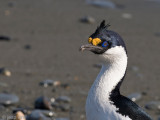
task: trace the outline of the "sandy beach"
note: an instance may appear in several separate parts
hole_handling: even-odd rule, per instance
[[[3,67],[11,71],[11,76],[0,75],[0,83],[4,83],[8,86],[0,86],[0,93],[12,93],[18,96],[20,100],[16,105],[6,107],[2,110],[0,110],[0,116],[7,115],[11,115],[14,108],[19,107],[29,108],[33,109],[35,99],[40,96],[54,97],[55,98],[61,95],[68,96],[72,99],[71,106],[72,110],[67,112],[59,111],[54,111],[57,113],[57,117],[64,117],[69,118],[72,120],[85,120],[85,103],[88,91],[99,72],[100,68],[95,66],[101,64],[99,57],[90,52],[79,52],[79,48],[82,44],[86,44],[89,36],[93,33],[101,21],[104,20],[112,25],[108,29],[118,32],[124,40],[126,44],[128,52],[128,68],[126,77],[121,87],[121,93],[126,96],[133,93],[142,93],[142,98],[136,103],[139,105],[152,116],[153,120],[157,120],[160,115],[159,111],[144,109],[146,104],[151,101],[160,101],[160,22],[160,2],[143,0],[133,0],[135,1],[125,0],[121,1],[115,0],[111,1],[117,6],[115,8],[101,7],[97,7],[86,3],[85,0],[31,0],[0,0],[0,36],[6,36],[10,38],[9,42],[5,40],[0,40],[0,68]],[[53,87],[49,87],[45,88],[39,85],[40,82],[47,79],[57,80],[63,83],[68,84],[70,88],[66,89],[58,86],[53,93]],[[79,20],[85,16],[93,17],[95,20],[94,24],[84,23]]]

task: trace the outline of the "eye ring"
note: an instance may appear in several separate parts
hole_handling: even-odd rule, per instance
[[[107,47],[109,45],[107,41],[105,41],[102,43],[102,47]]]

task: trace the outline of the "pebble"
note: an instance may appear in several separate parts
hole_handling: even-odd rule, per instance
[[[31,111],[33,112],[27,116],[27,120],[52,120],[47,117],[42,113],[38,110],[33,110],[35,111]]]
[[[62,104],[63,103],[54,102],[53,101],[52,106],[55,110],[65,111],[69,111],[71,107],[70,106],[70,105],[65,103],[64,105],[64,103]]]
[[[70,109],[70,105],[66,104],[62,104],[64,105],[60,105],[59,107],[61,111],[69,111]]]
[[[81,22],[91,24],[95,23],[95,19],[93,17],[89,16],[85,16],[80,19]]]
[[[13,2],[9,2],[11,3],[8,3],[8,5],[10,8],[14,7],[14,3]]]
[[[61,84],[61,87],[68,90],[69,88],[70,90],[70,85],[67,83],[63,83],[65,84]]]
[[[50,100],[46,97],[42,96],[38,98],[37,98],[35,102],[35,108],[38,109],[42,109],[51,110],[52,108]]]
[[[23,47],[27,50],[31,49],[31,45],[26,45]]]
[[[20,111],[19,110],[16,114],[16,120],[26,120],[25,115]]]
[[[152,101],[150,102],[145,105],[145,107],[146,109],[151,110],[156,110],[160,111],[160,101]]]
[[[134,102],[140,100],[142,97],[141,93],[133,93],[127,96],[127,97],[133,101]]]
[[[35,110],[41,112],[42,114],[48,117],[53,117],[57,116],[55,112],[48,110]]]
[[[102,7],[115,9],[116,7],[116,5],[112,2],[108,0],[95,0],[97,1],[93,0],[86,0],[87,3],[98,7]]]
[[[10,37],[6,36],[0,35],[0,41],[10,41],[11,40]]]
[[[0,68],[0,74],[4,75],[8,77],[10,77],[11,76],[11,72],[8,70],[4,68]]]
[[[19,99],[16,95],[12,94],[0,93],[0,104],[7,105],[7,106],[10,105],[15,104],[19,102]]]
[[[131,19],[132,17],[132,15],[128,13],[124,13],[123,12],[122,17],[126,19]]]
[[[25,114],[30,114],[31,112],[31,110],[30,109],[20,108],[16,108],[12,110],[13,115],[14,114],[18,112],[19,111],[23,112]]]
[[[71,102],[71,98],[70,98],[67,96],[58,96],[60,97],[56,98],[56,102],[60,102],[69,103]]]
[[[45,80],[39,83],[39,84],[44,87],[53,86],[55,87],[61,85],[61,82],[59,81],[49,80]]]

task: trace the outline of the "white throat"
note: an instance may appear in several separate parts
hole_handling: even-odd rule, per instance
[[[125,51],[123,47],[119,46],[117,46],[108,50],[101,56],[104,60],[104,62],[101,70],[99,74],[93,84],[90,90],[87,98],[86,107],[86,112],[87,120],[117,120],[129,120],[129,118],[128,117],[124,119],[122,115],[116,113],[117,108],[113,105],[112,105],[110,100],[109,99],[111,91],[113,90],[123,77],[125,73],[127,65],[127,56]]]

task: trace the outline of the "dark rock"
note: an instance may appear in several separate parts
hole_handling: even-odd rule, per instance
[[[140,93],[133,93],[127,96],[127,97],[133,101],[135,102],[136,101],[140,100],[142,96]]]
[[[28,50],[31,49],[31,45],[25,45],[24,48]]]
[[[82,17],[80,20],[81,22],[86,23],[92,24],[95,23],[95,19],[93,17],[89,16],[84,16],[86,17]]]
[[[56,113],[52,111],[48,110],[35,110],[41,112],[42,114],[48,117],[55,117],[56,115]]]
[[[52,106],[54,109],[60,111],[58,110],[63,111],[69,111],[71,107],[69,106],[71,105],[65,104],[64,103],[62,104],[63,103],[54,102],[53,101]]]
[[[65,89],[69,89],[70,87],[68,83],[63,83],[65,84],[61,84],[61,88],[62,87]]]
[[[31,111],[33,112],[27,116],[27,120],[51,120],[53,119],[46,117],[44,114],[43,116],[43,112],[42,114],[39,110],[33,110],[35,111]]]
[[[35,102],[35,108],[38,109],[42,109],[51,110],[52,108],[50,100],[46,97],[42,96],[38,98],[37,98]]]
[[[70,105],[66,104],[62,104],[64,105],[60,105],[59,107],[61,111],[69,111],[70,109]]]
[[[146,109],[151,110],[156,110],[160,111],[160,101],[152,101],[150,102],[145,105],[145,107]]]
[[[19,101],[19,99],[16,95],[12,94],[1,93],[0,96],[0,104],[6,105],[6,106],[18,103]]]
[[[10,37],[6,36],[0,35],[0,41],[10,41],[11,40]]]
[[[56,98],[56,102],[60,102],[69,103],[71,102],[71,98],[70,98],[67,96],[58,96],[60,97]]]
[[[60,104],[57,102],[52,102],[51,104],[53,108],[58,109]]]

